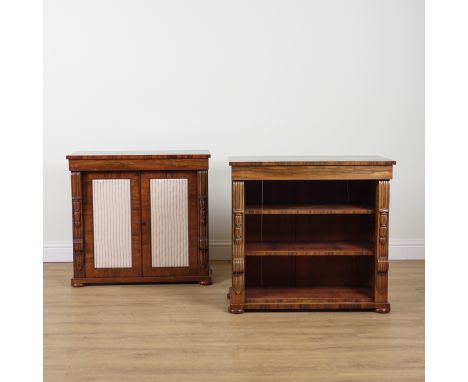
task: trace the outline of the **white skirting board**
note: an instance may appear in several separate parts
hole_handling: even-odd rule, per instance
[[[413,240],[396,240],[390,241],[389,252],[389,256],[390,260],[423,260],[425,257],[425,241],[420,239]],[[72,262],[72,246],[71,242],[52,242],[44,242],[43,251],[43,262]],[[231,260],[231,242],[223,240],[212,240],[209,245],[210,255],[210,260]]]

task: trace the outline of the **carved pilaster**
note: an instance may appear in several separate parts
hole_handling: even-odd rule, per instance
[[[199,242],[198,246],[199,256],[199,266],[201,270],[205,270],[208,268],[209,260],[208,237],[209,239],[208,220],[208,171],[198,171],[198,200],[199,222]]]
[[[380,181],[377,183],[376,196],[376,216],[375,261],[375,302],[386,303],[388,299],[388,271],[389,267],[388,256],[388,233],[389,211],[389,196],[390,186],[389,181]]]
[[[82,190],[81,172],[71,172],[71,179],[72,203],[72,214],[73,236],[73,251],[74,273],[74,278],[85,277],[84,258],[83,226]]]
[[[245,301],[244,257],[244,181],[234,181],[232,184],[232,273],[232,282],[231,305],[243,304]]]

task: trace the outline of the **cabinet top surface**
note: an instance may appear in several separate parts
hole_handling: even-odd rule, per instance
[[[343,166],[348,165],[352,166],[361,165],[379,165],[386,166],[396,164],[396,161],[386,158],[378,156],[238,156],[236,157],[229,157],[229,164],[232,166],[238,166],[242,167],[251,166],[315,166],[332,165]]]
[[[91,159],[95,160],[104,159],[203,159],[210,158],[210,154],[208,150],[157,150],[153,151],[84,151],[76,152],[66,156],[67,159],[77,160],[78,159]]]

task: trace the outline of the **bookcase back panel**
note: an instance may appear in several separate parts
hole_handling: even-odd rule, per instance
[[[291,287],[336,286],[357,286],[368,287],[372,286],[373,261],[373,257],[354,256],[335,256],[331,257],[327,256],[306,257],[290,256],[277,256],[273,257],[246,257],[246,286],[259,286],[270,287],[274,286]]]
[[[338,216],[334,215],[247,215],[245,220],[246,238],[246,242],[309,242],[318,241],[322,242],[331,241],[348,241],[369,242],[373,242],[374,226],[374,215],[342,215]]]
[[[150,179],[151,228],[151,239],[152,267],[189,267],[188,219],[188,183],[187,179]]]
[[[348,204],[371,205],[374,203],[375,191],[375,181],[361,180],[309,181],[305,180],[289,181],[262,181],[245,181],[245,201],[246,205],[256,205],[295,204]]]
[[[94,268],[132,268],[131,211],[130,179],[96,179],[92,181],[93,209],[94,259]]]

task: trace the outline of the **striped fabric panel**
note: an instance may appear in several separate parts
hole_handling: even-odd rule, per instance
[[[131,209],[130,186],[130,179],[101,179],[92,181],[93,193],[93,217],[94,239],[94,264],[95,268],[132,268],[131,227]]]
[[[187,179],[150,179],[151,227],[152,267],[189,267],[188,237],[188,183]]]

